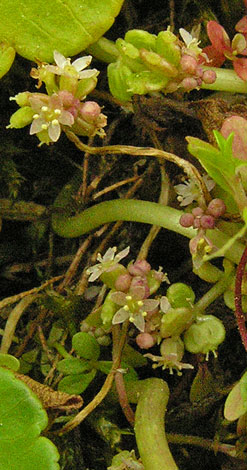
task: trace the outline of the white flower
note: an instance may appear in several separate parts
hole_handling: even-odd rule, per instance
[[[153,311],[157,308],[159,304],[159,300],[153,299],[145,299],[145,289],[140,286],[132,288],[127,294],[120,291],[113,292],[111,295],[111,299],[118,305],[122,306],[115,314],[112,320],[112,325],[122,323],[126,320],[128,320],[134,324],[139,331],[144,332],[145,326],[145,318],[149,312]]]
[[[174,186],[175,191],[177,192],[178,196],[177,198],[180,203],[181,206],[185,206],[190,204],[194,201],[198,200],[200,196],[200,192],[198,187],[195,183],[195,182],[190,179],[184,183],[180,184]],[[208,190],[209,191],[210,191],[214,188],[215,184],[215,183],[208,175],[204,175],[203,178],[205,184]]]
[[[75,60],[71,63],[71,58],[65,58],[59,51],[54,51],[54,60],[57,65],[45,65],[45,68],[49,71],[57,75],[74,76],[79,79],[84,79],[93,77],[98,75],[100,73],[95,69],[83,70],[90,65],[92,60],[92,56],[85,56]]]
[[[97,261],[100,261],[97,264],[87,269],[87,274],[91,275],[90,276],[88,280],[92,282],[99,278],[103,272],[107,272],[113,270],[120,260],[127,256],[129,252],[130,248],[131,247],[127,247],[123,250],[117,254],[115,254],[117,249],[116,247],[110,247],[103,256],[103,258],[99,252],[97,256]]]
[[[182,369],[191,369],[195,368],[190,364],[181,362],[177,359],[177,355],[175,353],[171,353],[163,356],[154,355],[150,353],[148,353],[143,356],[150,359],[154,362],[156,362],[156,364],[151,365],[154,369],[158,367],[162,367],[163,370],[168,369],[170,374],[173,374],[173,369],[175,369],[176,370],[178,375],[182,375],[181,372]]]
[[[74,118],[72,114],[68,111],[63,109],[63,104],[61,98],[55,93],[49,97],[45,95],[40,94],[40,96],[33,94],[29,99],[30,104],[32,109],[36,111],[33,117],[33,121],[30,128],[30,135],[36,134],[43,131],[46,131],[48,135],[51,142],[55,142],[59,139],[61,132],[61,125],[72,126],[74,122]]]
[[[190,364],[181,362],[184,352],[184,346],[183,342],[180,337],[171,337],[163,340],[163,341],[160,347],[161,356],[155,355],[149,353],[144,355],[150,359],[157,364],[153,364],[152,368],[162,367],[163,370],[167,368],[170,372],[170,374],[173,374],[173,369],[177,370],[178,375],[181,375],[181,369],[193,369],[194,367]]]

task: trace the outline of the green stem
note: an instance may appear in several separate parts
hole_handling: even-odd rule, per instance
[[[71,357],[71,356],[61,344],[57,342],[56,341],[53,345],[56,349],[60,355],[66,359],[70,359]]]
[[[179,210],[153,202],[138,200],[117,199],[100,203],[73,216],[69,216],[71,212],[68,208],[78,184],[78,177],[74,177],[69,184],[64,187],[54,203],[56,211],[52,217],[52,226],[54,231],[59,235],[66,238],[78,237],[93,230],[98,227],[106,223],[118,221],[128,221],[145,223],[159,226],[182,235],[189,238],[193,238],[197,233],[195,229],[182,227],[179,222],[181,216],[183,212]],[[219,230],[216,229],[207,231],[207,235],[217,248],[221,248],[231,237]],[[225,257],[236,264],[238,264],[242,255],[244,248],[242,243],[235,241],[230,250],[226,250]]]
[[[224,273],[218,282],[210,289],[203,296],[195,305],[196,312],[204,312],[207,307],[213,302],[222,294],[224,293],[227,288],[231,283],[233,280],[235,275],[235,271],[232,265],[232,269],[231,271],[229,270]]]
[[[242,80],[236,73],[234,70],[228,69],[219,68],[211,67],[203,67],[204,70],[214,70],[216,73],[216,81],[212,84],[207,84],[203,83],[201,88],[216,91],[223,91],[235,93],[247,93],[247,81]]]
[[[93,230],[103,224],[121,220],[126,221],[145,223],[153,225],[157,225],[191,238],[196,235],[196,230],[182,227],[179,223],[182,212],[167,206],[163,206],[157,203],[146,201],[128,199],[118,199],[104,202],[103,202],[85,210],[74,216],[70,217],[60,214],[53,215],[52,220],[53,230],[59,235],[66,238],[78,237]],[[56,200],[55,207],[58,207]]]
[[[164,425],[164,417],[169,396],[169,390],[167,384],[161,379],[155,378],[151,378],[146,380],[139,398],[135,415],[135,427],[134,427],[137,444],[141,459],[145,470],[179,470],[170,452],[166,437]]]

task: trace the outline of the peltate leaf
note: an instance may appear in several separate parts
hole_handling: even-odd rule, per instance
[[[58,460],[59,456],[57,449],[53,443],[48,439],[40,436],[41,431],[45,429],[48,423],[48,419],[47,414],[39,400],[26,384],[16,378],[10,370],[0,367],[0,394],[1,398],[0,405],[0,470],[59,470]]]
[[[49,62],[53,61],[53,51],[57,50],[66,56],[69,56],[77,54],[96,41],[110,28],[119,12],[124,0],[22,0],[1,0],[0,41],[13,46],[20,55],[32,61],[37,59],[41,61]]]

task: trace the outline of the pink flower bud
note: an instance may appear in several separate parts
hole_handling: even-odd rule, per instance
[[[204,229],[213,229],[215,226],[215,220],[213,216],[204,214],[206,215],[203,215],[200,220],[201,222],[201,227]]]
[[[194,221],[194,217],[193,214],[187,213],[189,214],[183,214],[180,218],[179,222],[182,227],[189,227],[193,226]]]
[[[226,210],[226,206],[222,199],[216,198],[209,203],[207,210],[208,214],[212,215],[212,216],[217,218],[222,216],[225,212]]]
[[[115,283],[115,287],[117,291],[121,291],[125,292],[128,291],[129,288],[131,283],[131,277],[128,273],[126,274],[122,274],[119,276],[118,277]]]
[[[132,279],[130,288],[132,293],[135,294],[135,291],[139,291],[140,286],[142,289],[143,287],[143,298],[147,298],[150,294],[150,291],[146,277],[136,276],[133,278]]]
[[[187,54],[183,55],[180,61],[180,65],[183,72],[193,75],[194,74],[196,74],[198,64],[196,58],[193,57]]]
[[[90,122],[90,123],[95,121],[98,117],[100,115],[101,109],[99,105],[96,102],[92,101],[87,101],[81,105],[79,111],[81,116],[85,121]]]
[[[196,73],[196,74],[198,78],[202,78],[203,74],[203,68],[199,66],[198,67]]]
[[[143,349],[148,349],[155,345],[155,340],[153,336],[151,334],[147,333],[139,333],[136,338],[136,342],[139,347]]]
[[[196,79],[191,77],[187,77],[182,80],[181,85],[186,91],[189,91],[196,88],[198,85],[198,83]]]
[[[192,209],[192,213],[195,217],[199,217],[203,215],[204,212],[202,208],[201,207],[197,207]]]
[[[210,84],[214,83],[216,79],[216,75],[215,71],[211,70],[207,70],[203,72],[202,79],[206,84]]]
[[[136,276],[134,275],[145,276],[151,269],[151,265],[144,259],[140,260],[138,260],[128,266],[128,270],[131,275]]]

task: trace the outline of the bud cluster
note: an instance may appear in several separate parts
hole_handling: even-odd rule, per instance
[[[217,219],[221,217],[225,213],[226,209],[225,203],[220,198],[214,198],[209,204],[205,212],[201,207],[197,207],[193,209],[191,213],[186,213],[181,216],[180,221],[181,226],[186,227],[192,227],[196,229],[214,229]]]
[[[195,269],[199,269],[204,261],[204,256],[212,252],[214,247],[210,239],[206,235],[206,230],[210,229],[214,229],[218,218],[225,214],[226,208],[225,203],[220,198],[216,198],[211,200],[206,210],[205,211],[200,207],[193,208],[191,213],[187,213],[183,214],[180,218],[180,222],[181,226],[186,227],[192,227],[198,230],[197,235],[190,240],[189,246],[192,257],[193,262]]]
[[[54,51],[54,58],[56,65],[40,64],[37,69],[32,69],[31,74],[33,78],[38,79],[38,89],[44,82],[47,93],[34,93],[26,92],[20,93],[11,99],[16,101],[20,108],[11,116],[8,128],[21,128],[31,124],[30,131],[31,135],[36,134],[40,141],[40,145],[55,142],[59,139],[62,129],[68,127],[78,135],[87,136],[93,136],[97,134],[102,137],[105,135],[103,128],[107,125],[106,115],[102,114],[100,106],[95,101],[84,101],[85,97],[96,87],[98,71],[95,69],[84,70],[90,63],[92,59],[91,55],[75,60],[71,65],[71,61],[58,52]]]
[[[200,87],[204,83],[212,84],[216,79],[215,71],[210,70],[204,71],[201,64],[208,61],[206,54],[202,54],[202,49],[198,47],[198,41],[191,36],[188,32],[183,29],[179,30],[183,41],[179,40],[168,28],[166,31],[161,31],[157,36],[146,31],[140,30],[131,30],[127,32],[124,39],[119,39],[115,42],[119,52],[119,57],[116,62],[112,63],[108,66],[108,73],[109,87],[112,94],[123,103],[131,99],[132,95],[137,94],[141,95],[147,93],[160,91],[164,93],[170,93],[180,89],[187,91]]]

